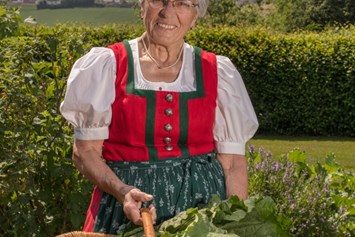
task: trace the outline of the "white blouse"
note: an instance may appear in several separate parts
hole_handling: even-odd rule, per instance
[[[61,103],[60,110],[65,119],[71,123],[74,127],[74,134],[76,139],[85,140],[103,140],[108,138],[109,128],[112,113],[111,106],[115,98],[116,60],[115,56],[112,50],[104,47],[95,47],[88,53],[76,61],[72,69],[68,79],[67,88],[64,101]],[[221,56],[217,56],[218,73],[218,89],[216,115],[213,131],[217,153],[238,154],[245,155],[245,144],[255,133],[258,127],[258,122],[251,102],[240,74],[232,63],[227,57]],[[180,92],[186,92],[196,90],[195,80],[191,80],[194,76],[194,54],[193,47],[186,43],[184,45],[184,49],[182,67],[177,79],[173,83],[157,82],[151,82],[145,79],[140,68],[138,49],[138,41],[136,39],[129,41],[133,53],[135,73],[135,89],[158,90]]]

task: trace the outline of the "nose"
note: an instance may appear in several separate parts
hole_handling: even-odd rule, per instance
[[[164,5],[163,3],[163,8],[161,9],[161,13],[167,14],[168,12],[173,11],[175,12],[174,1],[170,0],[163,1]]]

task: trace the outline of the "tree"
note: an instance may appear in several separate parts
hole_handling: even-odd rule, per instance
[[[346,24],[351,24],[355,23],[355,0],[299,0],[295,1],[283,0],[272,0],[271,2],[274,6],[274,12],[272,16],[273,18],[271,23],[278,28],[286,30],[302,29],[321,30],[327,25]]]
[[[262,19],[261,14],[261,10],[260,5],[263,0],[253,0],[255,1],[249,0],[242,1],[228,0],[209,0],[209,6],[207,10],[207,17],[202,22],[213,25],[234,25],[242,26],[256,24],[260,23]]]
[[[343,1],[336,0],[317,0],[315,5],[313,13],[315,14],[311,16],[311,19],[320,24],[329,23],[333,24],[338,23],[344,24],[349,23],[355,23],[355,0],[341,0]]]
[[[235,0],[210,0],[209,2],[209,6],[207,10],[207,16],[206,21],[213,25],[217,25],[221,24],[224,25],[228,25],[234,19],[236,10],[237,9],[236,2]]]

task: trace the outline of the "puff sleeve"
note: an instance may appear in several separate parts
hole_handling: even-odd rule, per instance
[[[75,62],[70,73],[67,84],[67,88],[64,100],[61,104],[60,111],[66,120],[74,126],[74,134],[76,139],[83,140],[103,140],[108,138],[109,131],[108,128],[111,122],[112,113],[111,106],[115,98],[115,90],[116,60],[114,54],[110,49],[102,47],[96,47]]]
[[[213,129],[214,133],[215,146],[218,153],[235,154],[245,154],[245,144],[255,133],[258,127],[258,122],[251,102],[243,81],[239,73],[231,61],[227,57],[221,56],[217,56],[218,74],[218,90],[216,116],[214,127]]]

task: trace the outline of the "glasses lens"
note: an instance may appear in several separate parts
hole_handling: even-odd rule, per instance
[[[164,1],[162,0],[149,0],[150,6],[156,8],[163,8],[164,6]]]
[[[183,0],[177,0],[175,1],[174,2],[174,6],[179,9],[190,9],[192,7],[192,3],[191,1]]]
[[[148,0],[151,7],[156,8],[164,8],[164,6],[166,6],[171,2],[173,7],[174,7],[177,12],[185,12],[189,11],[195,7],[195,6],[199,6],[197,4],[193,4],[190,0],[177,0],[173,1],[165,0]]]

